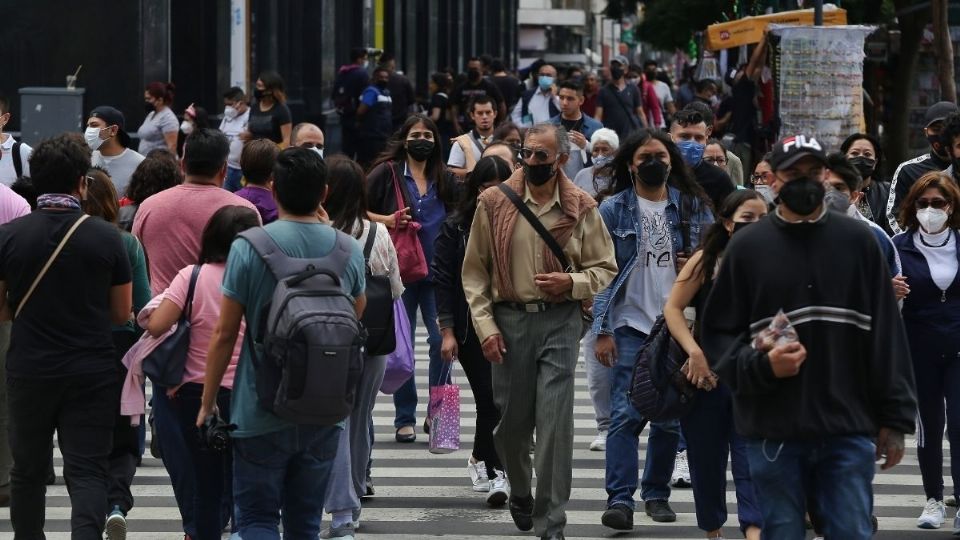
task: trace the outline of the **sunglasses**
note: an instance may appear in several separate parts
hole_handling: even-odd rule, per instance
[[[545,162],[549,159],[550,155],[546,151],[542,150],[534,150],[527,148],[521,148],[520,153],[521,159],[528,160],[532,157],[541,162]]]
[[[916,200],[915,205],[917,209],[925,209],[929,207],[933,207],[935,209],[942,209],[948,206],[949,202],[942,198],[935,198],[929,199],[925,198],[921,198]]]

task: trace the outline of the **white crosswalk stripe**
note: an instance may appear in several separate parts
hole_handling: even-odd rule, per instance
[[[418,426],[418,442],[400,445],[394,441],[392,396],[380,395],[374,413],[376,437],[373,471],[376,496],[365,501],[357,538],[421,539],[436,536],[451,540],[532,538],[532,533],[521,533],[514,527],[507,509],[487,509],[484,494],[472,492],[465,465],[472,445],[475,422],[475,406],[466,378],[458,367],[453,376],[461,386],[461,451],[445,455],[431,455],[427,450],[427,439]],[[604,489],[604,453],[587,450],[596,433],[593,410],[589,399],[584,368],[580,362],[575,389],[575,438],[573,490],[568,509],[567,539],[610,538],[613,532],[599,524],[606,497]],[[881,526],[876,538],[892,539],[929,538],[931,533],[915,529],[916,520],[925,502],[912,439],[908,439],[908,455],[901,465],[889,472],[878,472],[875,484],[875,511]],[[150,457],[148,450],[134,483],[135,507],[127,518],[130,540],[168,540],[182,537],[179,515],[168,477],[160,461]],[[617,537],[651,539],[703,538],[703,533],[696,528],[692,493],[689,489],[673,490],[669,501],[678,515],[677,523],[658,524],[639,511],[635,514],[635,532]],[[70,503],[62,478],[47,493],[46,532],[49,540],[69,539]],[[427,400],[427,351],[423,329],[418,329],[417,378],[420,401],[417,418],[422,422]],[[730,514],[725,531],[728,538],[739,538],[732,478],[728,475],[727,501]],[[7,507],[0,509],[0,540],[14,538]],[[63,474],[59,451],[54,455],[57,474]],[[640,460],[645,456],[646,436],[641,438]],[[949,514],[943,535],[948,533],[952,518]],[[944,479],[948,494],[952,482],[948,475]]]

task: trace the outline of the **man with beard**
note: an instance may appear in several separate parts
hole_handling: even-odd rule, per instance
[[[564,508],[570,496],[572,476],[574,376],[582,333],[581,302],[599,293],[616,275],[612,242],[592,198],[577,187],[562,173],[571,147],[564,128],[547,123],[529,129],[522,152],[524,166],[498,188],[488,188],[480,196],[463,264],[463,286],[484,355],[492,364],[493,397],[503,417],[495,432],[495,443],[511,485],[510,512],[517,527],[524,532],[535,528],[541,539],[562,540],[566,519]],[[546,228],[568,261],[558,260],[534,226]],[[534,429],[537,433],[535,460],[537,487],[535,498],[531,490],[532,465],[529,451]]]
[[[814,511],[822,518],[824,537],[865,540],[872,536],[872,484],[876,460],[883,459],[882,470],[898,465],[904,454],[904,434],[914,432],[916,401],[910,352],[885,261],[869,228],[846,216],[825,209],[823,177],[826,159],[819,143],[807,134],[788,137],[775,145],[770,165],[783,184],[775,213],[731,238],[702,316],[702,345],[711,367],[733,391],[736,430],[746,438],[751,475],[763,513],[765,537],[786,540],[805,539],[806,500],[816,501]],[[767,332],[773,325],[781,331],[774,340]],[[788,320],[796,334],[782,332]]]

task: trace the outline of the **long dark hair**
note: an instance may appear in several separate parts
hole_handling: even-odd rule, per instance
[[[260,225],[260,218],[256,211],[246,207],[238,206],[224,206],[215,212],[204,227],[201,238],[201,249],[199,259],[199,264],[225,263],[233,241],[240,232]]]
[[[704,283],[713,280],[716,264],[728,245],[731,236],[724,225],[724,221],[731,221],[739,208],[746,202],[756,199],[766,203],[766,201],[760,193],[747,189],[734,191],[725,198],[720,208],[715,222],[709,229],[698,249],[702,254],[693,271],[693,277],[702,273]]]
[[[404,123],[393,135],[388,142],[387,147],[371,167],[371,171],[380,165],[392,161],[399,163],[405,163],[408,157],[405,147],[407,137],[410,131],[418,124],[422,124],[433,133],[434,148],[426,163],[426,177],[436,183],[439,198],[447,205],[455,202],[455,188],[449,179],[443,159],[443,154],[439,131],[435,123],[427,116],[420,114],[416,114],[408,117]]]
[[[328,175],[328,192],[324,207],[328,214],[334,228],[349,234],[354,234],[354,228],[358,220],[367,219],[366,208],[367,197],[365,177],[361,166],[351,159],[340,155],[334,155],[326,160]],[[354,235],[359,238],[359,233]],[[362,227],[358,230],[362,233]]]
[[[690,169],[685,163],[675,144],[666,134],[641,128],[633,132],[625,141],[621,143],[612,161],[605,167],[595,174],[610,176],[612,180],[609,186],[598,198],[604,198],[634,187],[633,177],[630,167],[637,149],[646,144],[651,140],[656,140],[662,143],[667,150],[670,160],[670,172],[668,178],[668,184],[679,190],[683,194],[700,199],[703,205],[710,206],[710,200],[699,184],[694,179]]]
[[[484,156],[477,162],[474,168],[465,178],[462,196],[454,217],[457,222],[462,225],[468,225],[472,222],[476,209],[481,186],[486,183],[495,180],[502,182],[508,179],[514,171],[507,162],[498,156]]]

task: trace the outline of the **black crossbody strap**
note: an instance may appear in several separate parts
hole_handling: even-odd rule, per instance
[[[520,198],[516,192],[505,184],[502,183],[497,186],[510,200],[522,215],[540,236],[560,263],[565,272],[572,272],[573,270],[568,260],[561,247],[555,238],[546,228],[543,224],[533,213]]]
[[[615,99],[621,107],[625,113],[630,123],[634,128],[638,128],[642,123],[638,125],[638,123],[634,121],[635,112],[632,112],[625,103],[622,96],[621,92],[616,86],[611,83],[609,89],[613,94]]]
[[[376,233],[376,222],[370,221],[370,225],[367,238],[363,250],[363,254],[365,263],[369,265],[370,256],[374,242]]]

